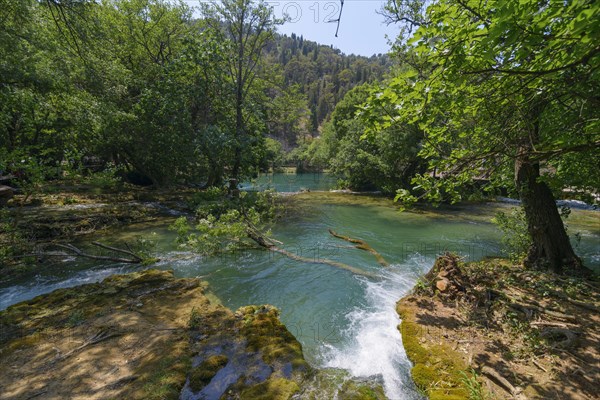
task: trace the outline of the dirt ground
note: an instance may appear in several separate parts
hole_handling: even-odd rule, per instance
[[[191,308],[212,312],[216,309],[203,294],[200,282],[194,279],[176,280],[166,272],[158,272],[115,276],[107,279],[104,284],[93,284],[71,289],[63,289],[11,307],[0,315],[2,338],[0,373],[0,399],[65,399],[160,398],[151,394],[178,392],[183,385],[189,364],[187,327]]]
[[[401,329],[407,354],[414,364],[412,374],[416,383],[431,399],[474,398],[507,399],[600,399],[600,294],[597,281],[566,277],[526,270],[502,260],[487,260],[479,263],[463,264],[448,254],[439,259],[432,270],[417,286],[413,293],[399,301],[397,308],[402,320]]]

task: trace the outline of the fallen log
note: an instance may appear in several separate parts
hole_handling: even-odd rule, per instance
[[[339,262],[327,259],[317,258],[311,258],[300,256],[283,249],[276,246],[273,246],[268,249],[270,250],[285,255],[290,258],[299,261],[307,263],[318,264],[323,264],[347,270],[355,274],[368,277],[375,277],[376,275],[349,265]]]
[[[355,274],[367,277],[375,277],[376,275],[340,262],[322,258],[310,258],[301,256],[293,253],[276,245],[283,245],[283,243],[274,239],[268,237],[261,232],[261,230],[256,227],[248,216],[244,207],[242,207],[241,212],[247,227],[247,236],[261,247],[274,252],[282,254],[289,258],[294,260],[312,264],[323,264],[347,270]]]
[[[389,264],[379,252],[378,252],[367,243],[360,239],[353,238],[339,234],[332,230],[333,229],[328,229],[330,234],[335,237],[349,242],[355,244],[355,248],[363,250],[368,252],[375,256],[376,259],[379,264],[385,267],[389,267]]]

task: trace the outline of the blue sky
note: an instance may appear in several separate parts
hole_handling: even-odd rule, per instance
[[[337,39],[335,35],[336,23],[326,23],[330,19],[338,19],[340,7],[340,0],[266,0],[273,6],[276,17],[282,17],[286,12],[292,20],[279,28],[279,32],[289,35],[293,33],[304,36],[304,38],[327,45],[332,45],[348,55],[352,53],[367,56],[379,53],[385,53],[390,49],[385,36],[395,38],[399,30],[398,26],[386,26],[383,22],[383,17],[375,12],[383,7],[384,1],[378,0],[345,0],[340,26]],[[198,4],[200,0],[185,0],[189,5],[194,6]]]

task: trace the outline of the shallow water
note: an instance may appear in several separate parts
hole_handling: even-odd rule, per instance
[[[337,181],[335,176],[327,173],[318,172],[314,173],[303,173],[299,174],[293,173],[262,173],[256,178],[241,185],[242,189],[247,190],[260,190],[273,189],[279,192],[296,192],[305,190],[318,191],[327,191],[334,187]]]
[[[208,258],[191,255],[177,250],[173,243],[174,235],[165,228],[170,219],[158,224],[129,228],[113,237],[116,241],[131,240],[140,234],[149,235],[154,231],[162,261],[157,267],[174,270],[177,276],[188,277],[199,276],[208,281],[211,289],[225,305],[233,309],[248,304],[273,304],[281,310],[281,319],[303,345],[306,359],[314,366],[344,368],[356,377],[373,377],[383,383],[388,397],[394,399],[420,398],[409,378],[409,366],[397,327],[400,321],[395,311],[394,303],[410,290],[417,278],[431,267],[436,256],[445,251],[454,251],[471,260],[500,255],[500,234],[489,220],[497,209],[508,209],[507,205],[468,205],[416,212],[399,213],[388,199],[342,194],[306,193],[297,196],[293,213],[278,223],[273,230],[274,237],[283,242],[288,250],[309,258],[337,260],[373,274],[369,279],[329,265],[298,262],[277,253],[255,250]],[[114,264],[87,264],[71,262],[21,283],[15,282],[0,289],[0,307],[5,308],[9,305],[55,289],[99,280],[112,273],[129,271],[138,268]],[[579,250],[587,264],[600,267],[600,226],[596,215],[588,211],[573,211],[571,233],[582,232]],[[391,264],[386,268],[379,265],[371,254],[351,247],[349,243],[333,237],[328,232],[329,227],[341,234],[365,240]]]

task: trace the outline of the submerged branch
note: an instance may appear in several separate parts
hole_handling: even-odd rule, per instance
[[[314,257],[316,258],[303,257],[275,245],[273,240],[266,237],[256,230],[250,229],[248,231],[248,236],[260,246],[268,250],[282,254],[294,260],[314,264],[323,264],[347,270],[355,274],[368,277],[375,277],[375,274],[351,266],[343,263],[323,258]]]
[[[126,254],[131,256],[135,259],[140,259],[140,257],[136,254],[129,250],[122,249],[106,245],[96,241],[91,244],[105,249],[107,249],[116,252]]]
[[[361,239],[357,239],[342,235],[337,233],[331,229],[328,229],[330,234],[335,237],[349,242],[355,244],[355,248],[367,251],[368,252],[375,256],[379,264],[385,267],[389,267],[389,263],[385,260],[381,254],[374,249],[367,243]]]
[[[107,256],[100,256],[86,253],[71,244],[55,244],[54,246],[64,249],[72,254],[68,254],[65,252],[43,252],[32,254],[36,256],[62,256],[62,257],[70,255],[97,260],[136,264],[140,263],[144,260],[137,255],[129,251],[112,247],[110,246],[104,245],[98,242],[93,242],[94,245],[118,252],[129,254],[133,258],[127,258]]]

